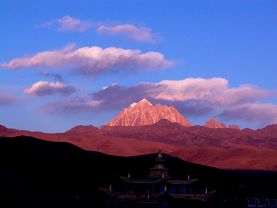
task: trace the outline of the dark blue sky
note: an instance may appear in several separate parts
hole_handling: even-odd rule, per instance
[[[146,0],[129,1],[123,0],[103,0],[99,1],[85,0],[72,1],[66,0],[53,1],[25,0],[2,0],[0,4],[1,34],[0,57],[0,123],[15,128],[48,131],[63,131],[77,124],[103,125],[130,103],[146,97],[154,103],[170,104],[176,106],[180,112],[194,124],[203,124],[208,117],[215,117],[227,123],[237,123],[244,127],[258,128],[277,121],[276,79],[277,75],[277,2],[273,0],[220,0],[216,1],[197,0],[193,1],[179,0],[150,1]],[[37,54],[41,52],[48,53],[42,57]],[[162,80],[171,80],[165,84]],[[116,49],[104,50],[111,47]],[[174,80],[181,80],[177,84]]]

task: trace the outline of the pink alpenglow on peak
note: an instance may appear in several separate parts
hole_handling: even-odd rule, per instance
[[[154,124],[158,122],[162,119],[166,119],[170,121],[171,122],[175,122],[180,124],[184,126],[191,126],[190,122],[179,113],[174,107],[170,106],[162,105],[158,104],[154,106],[154,105],[145,98],[136,103],[131,104],[128,108],[126,108],[122,111],[111,121],[106,125],[113,126],[144,126]]]
[[[217,119],[213,118],[209,119],[205,124],[205,127],[210,128],[224,128],[235,129],[239,129],[241,128],[237,125],[233,124],[227,126],[227,125],[221,122],[217,121]]]
[[[218,121],[214,118],[209,119],[205,124],[205,127],[210,128],[227,128],[227,126],[225,124]]]
[[[152,103],[146,99],[144,98],[137,103],[138,104],[143,104],[147,105],[152,106]]]

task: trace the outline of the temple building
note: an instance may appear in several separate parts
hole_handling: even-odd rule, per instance
[[[164,160],[161,152],[159,152],[155,160],[155,164],[153,168],[150,168],[150,173],[147,178],[142,179],[132,178],[128,172],[127,177],[120,177],[120,181],[122,190],[113,187],[112,184],[105,188],[100,188],[106,197],[106,207],[143,207],[156,208],[160,207],[162,208],[194,207],[206,207],[213,196],[216,190],[210,191],[207,187],[202,185],[198,179],[191,178],[189,174],[185,179],[172,179],[168,173],[168,169],[164,165]]]

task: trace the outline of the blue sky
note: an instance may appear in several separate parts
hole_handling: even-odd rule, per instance
[[[215,117],[229,124],[236,123],[244,127],[257,128],[277,121],[276,76],[277,56],[277,1],[248,0],[188,1],[184,0],[174,1],[153,1],[141,0],[137,1],[109,0],[93,1],[89,0],[65,1],[2,0],[0,4],[1,32],[0,59],[0,123],[9,127],[52,132],[60,132],[78,124],[92,124],[98,126],[106,123],[124,107],[146,96],[152,102],[173,105],[194,124],[202,124],[210,117]],[[51,52],[42,58],[36,55],[41,52]],[[55,58],[54,64],[49,63]]]

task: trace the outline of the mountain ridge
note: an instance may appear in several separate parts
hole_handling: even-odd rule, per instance
[[[99,128],[90,125],[86,126],[79,125],[63,133],[46,133],[12,129],[4,127],[0,128],[0,136],[10,137],[21,136],[21,135],[30,136],[48,141],[59,142],[68,142],[86,150],[97,151],[112,155],[123,156],[131,156],[156,152],[160,150],[171,155],[176,156],[188,161],[219,168],[254,169],[277,170],[277,162],[275,158],[277,157],[277,125],[270,125],[264,128],[255,130],[245,129],[241,130],[228,128],[209,128],[202,126],[195,126],[185,127],[177,123],[173,123],[167,120],[161,120],[154,124],[146,126],[103,126]]]
[[[132,103],[129,107],[125,108],[113,119],[109,122],[106,124],[109,126],[143,126],[150,125],[156,123],[162,119],[166,119],[172,122],[176,122],[184,126],[191,126],[190,122],[177,111],[173,106],[169,106],[158,104],[154,106],[151,102],[144,98],[137,103]]]

